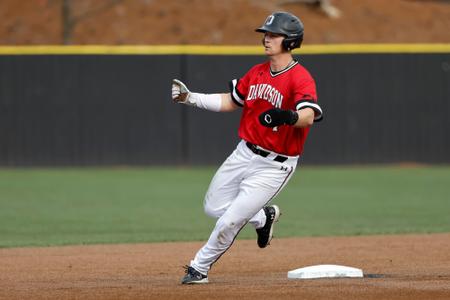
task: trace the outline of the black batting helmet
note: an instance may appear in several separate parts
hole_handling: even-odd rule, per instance
[[[299,48],[303,40],[304,27],[303,24],[299,18],[292,14],[287,12],[275,12],[267,17],[263,25],[254,31],[266,33],[264,32],[269,32],[277,34],[284,35],[283,46],[286,50],[291,50],[295,48]]]

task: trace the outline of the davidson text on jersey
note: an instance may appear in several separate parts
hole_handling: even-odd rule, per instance
[[[267,101],[277,108],[281,108],[282,103],[283,99],[283,95],[275,88],[273,87],[269,84],[258,84],[254,85],[251,85],[249,89],[247,100],[262,99]]]

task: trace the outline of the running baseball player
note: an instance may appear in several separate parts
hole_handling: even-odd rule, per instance
[[[276,12],[267,17],[263,25],[255,31],[264,33],[262,42],[269,61],[252,67],[241,79],[235,79],[230,82],[230,93],[216,94],[207,94],[191,92],[184,83],[174,78],[172,85],[172,97],[175,102],[217,112],[227,112],[242,108],[242,114],[239,129],[240,142],[237,147],[217,171],[210,184],[204,200],[204,210],[209,216],[217,218],[217,222],[207,242],[197,253],[187,268],[181,284],[208,283],[208,273],[214,263],[230,248],[241,229],[248,223],[255,227],[257,234],[257,243],[260,248],[266,247],[272,239],[274,223],[279,220],[280,210],[278,206],[269,204],[285,185],[294,173],[311,125],[322,118],[322,110],[318,104],[315,83],[308,71],[293,58],[290,50],[300,47],[303,39],[304,26],[298,17],[286,12]]]

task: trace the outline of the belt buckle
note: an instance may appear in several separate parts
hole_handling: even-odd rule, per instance
[[[247,147],[253,152],[253,153],[258,154],[258,149],[256,145],[249,142],[246,142]]]
[[[252,149],[254,153],[263,157],[266,157],[270,155],[270,152],[263,150],[259,148],[258,147],[257,145],[253,144],[251,144],[253,148],[254,149]]]

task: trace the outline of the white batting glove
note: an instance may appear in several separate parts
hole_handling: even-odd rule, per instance
[[[184,83],[177,79],[173,79],[172,86],[172,98],[174,102],[197,107],[203,109],[218,112],[221,110],[222,101],[221,98],[221,94],[211,94],[195,93],[190,91]]]
[[[180,103],[195,106],[195,103],[189,101],[190,95],[191,97],[191,93],[190,91],[184,83],[177,79],[173,79],[172,86],[172,98],[176,103]]]

